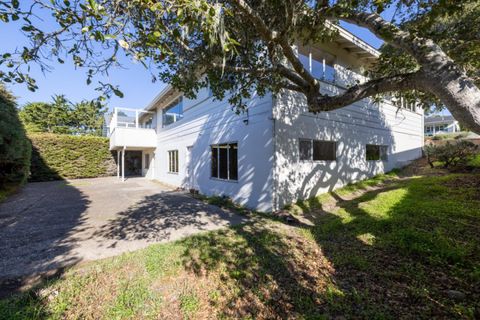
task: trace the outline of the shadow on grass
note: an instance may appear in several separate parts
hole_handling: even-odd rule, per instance
[[[346,200],[336,193],[330,194],[336,205],[324,206],[313,199],[304,209],[314,207],[315,226],[292,227],[265,221],[225,231],[187,239],[187,249],[185,253],[185,267],[199,274],[220,273],[223,285],[220,306],[226,317],[289,318],[334,318],[338,316],[350,318],[395,318],[400,315],[407,318],[473,318],[479,314],[480,262],[478,230],[480,223],[480,194],[476,184],[466,182],[480,178],[476,176],[445,176],[406,179],[390,182],[376,190],[367,191],[354,199]]]

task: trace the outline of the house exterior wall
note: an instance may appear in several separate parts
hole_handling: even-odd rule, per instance
[[[289,91],[284,91],[274,98],[274,108],[273,113],[275,120],[274,140],[275,152],[274,185],[274,209],[280,209],[286,204],[293,202],[297,199],[306,199],[356,181],[403,166],[415,159],[421,157],[423,144],[423,114],[401,109],[387,103],[376,104],[363,100],[344,108],[315,115],[307,111],[306,100],[303,95]],[[299,138],[337,141],[337,161],[299,161]],[[388,161],[366,161],[366,144],[388,145]],[[322,88],[331,94],[342,90],[337,87],[323,83]]]
[[[239,204],[263,211],[272,211],[273,138],[272,103],[272,96],[255,97],[249,101],[249,114],[235,115],[227,101],[215,101],[208,94],[208,90],[203,90],[198,93],[197,98],[192,100],[185,98],[183,102],[184,118],[163,128],[160,126],[162,110],[157,109],[157,147],[155,153],[155,178],[173,186],[198,189],[200,193],[208,195],[226,195]],[[228,181],[211,178],[211,144],[238,142],[238,181]],[[179,173],[168,173],[168,154],[169,150],[178,150],[179,166]]]

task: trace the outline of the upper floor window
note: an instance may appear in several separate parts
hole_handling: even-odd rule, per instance
[[[163,109],[163,122],[162,126],[164,127],[176,122],[182,119],[183,117],[183,99],[184,98],[180,97],[170,104],[170,105]]]
[[[316,48],[306,47],[299,47],[299,58],[303,65],[315,78],[326,81],[331,82],[335,82],[335,70],[334,66],[335,62],[335,56],[323,51]]]
[[[336,142],[334,141],[313,140],[309,139],[299,139],[299,155],[300,160],[306,161],[310,160],[317,161],[336,161]]]

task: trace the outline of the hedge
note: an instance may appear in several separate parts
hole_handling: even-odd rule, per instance
[[[109,138],[93,136],[78,136],[47,133],[30,133],[29,137],[32,144],[32,155],[30,181],[44,181],[68,178],[90,178],[95,177],[110,176],[115,174],[116,166],[114,158],[112,154],[109,150]]]
[[[4,87],[0,82],[0,191],[11,190],[24,183],[28,175],[30,165],[31,147],[22,124],[19,119],[17,111],[15,99]]]

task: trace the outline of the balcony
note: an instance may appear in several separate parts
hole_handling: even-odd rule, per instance
[[[115,150],[123,148],[131,150],[140,150],[150,148],[156,148],[156,135],[155,126],[153,122],[155,113],[141,110],[121,108],[115,108],[109,127],[110,146],[110,150]],[[128,113],[134,113],[134,115],[128,115]]]

